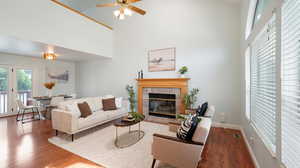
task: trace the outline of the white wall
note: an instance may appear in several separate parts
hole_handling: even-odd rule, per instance
[[[241,105],[241,112],[242,110],[241,119],[241,124],[245,132],[247,140],[249,141],[253,151],[259,164],[260,168],[280,168],[280,164],[279,164],[277,159],[273,157],[260,138],[249,122],[245,115],[245,98],[246,92],[245,87],[246,89],[245,78],[245,58],[244,54],[245,52],[244,47],[245,49],[248,44],[246,42],[244,32],[245,34],[247,19],[248,11],[250,0],[246,0],[242,1],[242,6],[241,21],[242,27],[241,46],[245,46],[241,48],[241,62],[240,62],[242,66],[241,72],[241,83],[242,81],[241,90],[241,100],[242,98]]]
[[[144,16],[135,15],[127,18],[123,21],[119,21],[114,30],[114,55],[112,59],[105,59],[98,61],[78,63],[78,90],[81,96],[91,96],[108,94],[121,95],[126,96],[125,87],[126,84],[136,84],[135,80],[138,70],[143,69],[145,73],[145,78],[152,78],[167,77],[165,78],[177,77],[176,72],[148,72],[147,63],[147,50],[171,47],[176,47],[176,71],[183,65],[189,66],[190,88],[199,88],[201,101],[207,100],[211,104],[216,106],[217,111],[215,121],[223,121],[221,113],[225,113],[225,122],[238,124],[240,120],[240,105],[241,101],[240,84],[240,73],[241,69],[240,62],[240,5],[223,0],[191,0],[187,2],[180,0],[150,0],[143,1],[145,8],[148,13]]]
[[[11,36],[24,40],[28,40],[75,50],[97,55],[102,56],[111,57],[113,50],[112,45],[113,35],[112,31],[71,11],[56,4],[49,0],[28,0],[24,1],[16,0],[5,0],[1,1],[0,10],[0,35]]]
[[[45,96],[47,92],[43,85],[43,84],[46,80],[46,68],[58,68],[66,70],[70,71],[69,72],[69,82],[65,84],[56,84],[56,85],[53,89],[53,95],[64,94],[68,94],[75,93],[76,81],[75,71],[76,67],[74,62],[56,61],[48,61],[31,57],[25,56],[15,55],[3,53],[0,53],[0,66],[3,65],[27,67],[32,68],[34,72],[33,81],[34,79],[33,84],[35,88],[34,93],[33,91],[34,96]]]

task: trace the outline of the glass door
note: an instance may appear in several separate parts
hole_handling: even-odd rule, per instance
[[[9,101],[10,94],[9,89],[10,91],[9,82],[9,77],[11,73],[10,72],[10,67],[0,66],[0,116],[7,115],[10,111],[11,113],[11,108],[8,106],[10,106]]]
[[[16,68],[15,71],[16,75],[15,73],[16,78],[15,82],[16,90],[16,98],[20,100],[21,100],[24,105],[28,105],[30,104],[30,100],[32,97],[32,83],[33,71],[30,69]]]

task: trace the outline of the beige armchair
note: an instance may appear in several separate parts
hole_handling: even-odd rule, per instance
[[[201,159],[201,154],[203,150],[207,137],[208,137],[212,121],[211,122],[211,118],[203,117],[198,125],[191,141],[186,141],[179,139],[176,137],[169,136],[157,134],[154,134],[153,137],[152,151],[153,159],[152,168],[154,168],[157,159],[162,162],[169,164],[178,168],[197,168],[198,163]]]

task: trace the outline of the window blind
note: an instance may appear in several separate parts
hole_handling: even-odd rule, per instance
[[[273,16],[267,23],[258,35],[254,41],[251,45],[251,85],[250,90],[251,88],[250,108],[251,116],[250,116],[252,125],[254,126],[264,142],[270,150],[275,153],[276,149],[276,90],[276,64],[275,60],[276,56],[276,37],[275,16]]]
[[[286,0],[282,8],[282,73],[282,121],[281,131],[282,145],[282,161],[287,168],[300,168],[300,0]]]

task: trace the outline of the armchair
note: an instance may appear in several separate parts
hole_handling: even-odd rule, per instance
[[[169,136],[158,134],[153,135],[152,153],[154,160],[153,158],[152,168],[154,168],[157,159],[158,160],[176,167],[181,168],[196,168],[198,165],[198,163],[201,159],[201,155],[207,138],[210,130],[211,124],[211,118],[203,117],[198,125],[191,141],[186,141],[179,139],[176,137]]]

